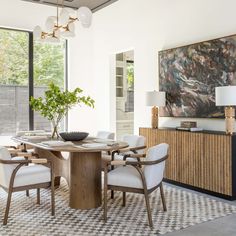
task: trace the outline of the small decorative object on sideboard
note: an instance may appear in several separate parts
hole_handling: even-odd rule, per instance
[[[192,132],[196,132],[203,131],[203,128],[197,127],[188,127],[190,128],[186,127],[176,127],[177,130],[188,131]]]
[[[62,132],[60,133],[59,133],[62,139],[66,141],[80,141],[86,138],[89,134],[90,133],[84,132]]]
[[[197,122],[193,121],[181,121],[180,126],[181,127],[176,127],[177,130],[189,131],[194,132],[202,131],[203,129],[199,127],[197,127]]]
[[[187,128],[196,128],[197,126],[197,122],[189,121],[181,121],[180,127]]]

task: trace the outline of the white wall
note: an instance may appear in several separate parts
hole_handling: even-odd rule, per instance
[[[145,107],[145,91],[156,89],[158,88],[158,70],[157,59],[158,51],[160,50],[229,35],[236,33],[236,13],[235,15],[236,4],[236,0],[150,0],[146,1],[142,0],[119,0],[119,1],[104,9],[94,14],[93,26],[89,33],[85,36],[81,29],[80,36],[83,39],[78,42],[76,51],[71,52],[78,62],[78,67],[71,68],[71,74],[74,80],[71,84],[78,86],[83,85],[89,93],[93,95],[96,101],[96,109],[93,111],[87,110],[85,113],[82,108],[73,111],[73,116],[70,117],[71,129],[81,129],[93,131],[101,129],[114,129],[115,97],[115,89],[113,85],[113,91],[110,95],[110,86],[115,83],[111,81],[109,63],[109,59],[113,53],[134,49],[135,72],[135,132],[138,133],[138,127],[145,126],[150,126],[150,108]],[[224,130],[224,121],[203,119],[197,119],[199,126],[207,129]],[[165,118],[161,118],[160,122],[162,126],[178,126],[181,119]]]
[[[1,0],[0,5],[0,27],[4,27],[20,29],[32,31],[35,26],[39,25],[43,26],[47,17],[51,15],[55,15],[56,11],[55,8],[48,6],[42,5],[26,2],[19,0]]]

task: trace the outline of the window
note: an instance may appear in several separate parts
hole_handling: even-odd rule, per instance
[[[62,42],[61,44],[44,44],[36,42],[33,42],[33,36],[31,32],[22,31],[0,28],[0,115],[0,136],[7,136],[14,135],[18,130],[41,129],[50,130],[50,123],[38,114],[33,112],[29,107],[29,98],[32,94],[36,97],[43,96],[44,92],[51,81],[63,88],[65,88],[66,68],[66,42]]]
[[[34,97],[43,97],[44,93],[47,88],[49,83],[52,82],[57,85],[62,89],[66,88],[65,87],[65,79],[64,81],[65,73],[65,67],[64,65],[65,59],[66,43],[65,41],[58,44],[48,44],[37,42],[34,43]],[[38,112],[34,112],[34,128],[37,129],[50,130],[50,124],[47,119],[42,117]],[[64,129],[64,121],[62,121],[60,129]]]

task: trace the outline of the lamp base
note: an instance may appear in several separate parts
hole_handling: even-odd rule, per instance
[[[151,122],[152,126],[153,129],[157,129],[158,127],[158,107],[154,106],[152,109],[152,118]]]
[[[235,108],[233,107],[228,106],[230,107],[225,107],[225,122],[226,122],[225,126],[226,130],[226,134],[232,135],[234,133],[235,119]]]

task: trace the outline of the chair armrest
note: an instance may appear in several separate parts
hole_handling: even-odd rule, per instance
[[[30,158],[31,157],[37,157],[39,156],[35,153],[19,152],[14,153],[17,155],[15,156],[21,156]]]
[[[4,147],[9,149],[9,148],[13,149],[17,149],[17,147],[13,146],[4,146]]]
[[[141,150],[146,148],[146,146],[138,146],[136,147],[131,147],[130,150],[131,151]]]
[[[158,160],[154,161],[140,161],[138,160],[134,162],[134,161],[117,160],[109,162],[109,163],[106,164],[108,165],[113,165],[111,166],[120,165],[124,165],[122,166],[127,165],[137,166],[148,165],[153,165],[158,164],[164,161],[168,158],[168,155],[165,156]],[[131,154],[130,157],[135,157],[137,158],[145,156],[144,154]]]
[[[167,155],[163,157],[162,158],[155,161],[138,161],[134,162],[130,161],[126,161],[126,165],[155,165],[160,163],[164,161],[168,158],[168,155]]]
[[[44,164],[48,163],[48,160],[44,158],[36,158],[38,159],[34,159],[28,160],[32,163],[39,164]]]
[[[24,159],[26,160],[0,160],[0,163],[5,164],[29,164],[30,162],[31,161]]]
[[[123,155],[121,154],[129,151],[130,151],[134,152],[138,150],[141,150],[146,148],[146,146],[138,146],[136,147],[130,147],[124,148],[119,150],[119,154]]]
[[[38,159],[23,160],[1,160],[0,158],[0,163],[5,164],[28,164],[32,163],[39,164],[44,164],[48,162],[47,159],[37,158]]]
[[[118,160],[113,160],[115,161],[110,161],[112,162],[108,163],[109,166],[109,164],[113,166],[126,165],[126,161]]]
[[[124,156],[126,160],[127,157],[136,158],[142,158],[146,157],[146,154],[125,154]]]

